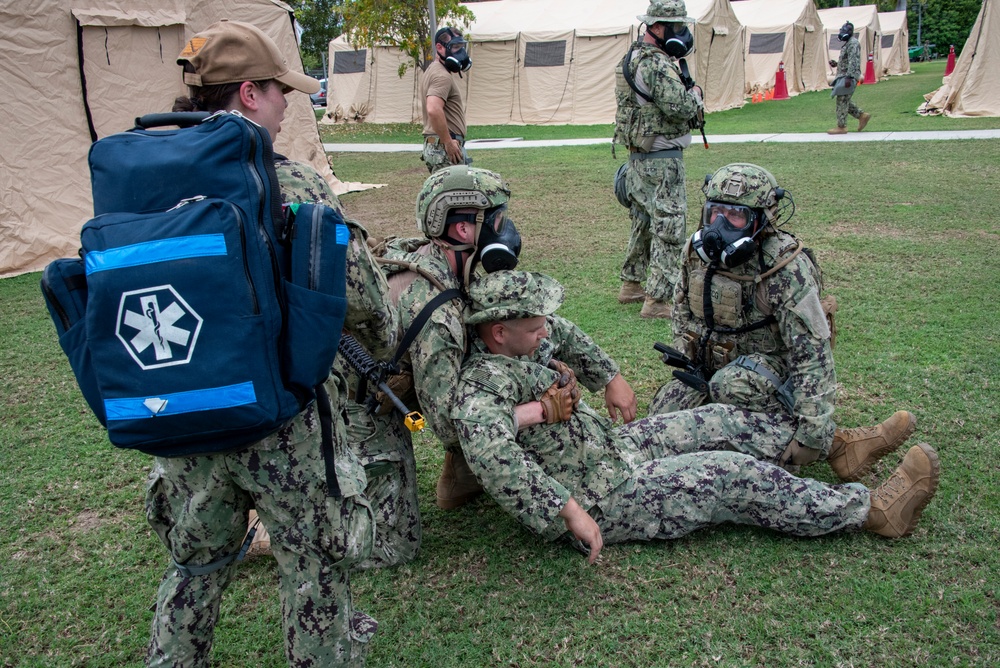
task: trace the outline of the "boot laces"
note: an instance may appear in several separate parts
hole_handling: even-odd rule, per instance
[[[878,436],[878,426],[865,426],[861,427],[850,428],[843,430],[845,436],[848,437],[843,440],[860,440]]]
[[[897,496],[906,490],[906,482],[902,476],[898,473],[894,473],[887,481],[872,491],[872,497],[886,502],[891,502]]]

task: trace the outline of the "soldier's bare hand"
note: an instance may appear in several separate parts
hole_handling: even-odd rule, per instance
[[[563,518],[567,528],[574,537],[587,545],[590,551],[588,558],[588,564],[594,564],[603,548],[603,538],[599,527],[596,522],[574,499],[570,498],[565,507],[560,511],[559,516]]]
[[[608,384],[605,389],[605,400],[607,409],[612,422],[617,421],[617,413],[621,414],[624,423],[628,423],[635,419],[637,412],[637,400],[633,390],[619,372]]]
[[[446,150],[449,160],[452,164],[464,164],[464,157],[462,149],[457,140],[451,139],[445,143]]]

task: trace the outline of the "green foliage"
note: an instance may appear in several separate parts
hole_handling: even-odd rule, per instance
[[[426,0],[346,0],[343,5],[344,26],[352,45],[358,48],[372,48],[379,45],[390,45],[398,47],[410,58],[410,62],[403,63],[398,70],[401,78],[411,66],[423,68],[430,60],[433,54],[428,13]],[[435,9],[438,27],[449,24],[458,27],[468,27],[475,15],[456,0],[436,0]]]
[[[341,23],[340,6],[343,0],[288,0],[289,5],[293,8],[296,20],[303,29],[300,48],[306,69],[322,68],[324,57],[329,48],[329,42],[341,34]]]
[[[947,55],[949,45],[954,45],[957,53],[961,52],[982,6],[983,0],[925,0],[911,2],[908,8],[908,26],[911,45],[918,45],[918,24],[922,41],[933,44],[935,52],[941,55]]]

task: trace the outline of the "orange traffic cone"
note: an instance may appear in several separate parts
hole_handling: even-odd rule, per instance
[[[773,90],[772,99],[777,100],[783,100],[789,98],[785,77],[784,64],[782,60],[779,64],[775,79],[775,85]]]
[[[768,88],[765,93],[765,100],[772,100],[774,97],[774,90],[770,88]]]
[[[867,59],[866,69],[863,81],[860,83],[867,84],[875,84],[877,81],[875,77],[874,67],[873,54],[869,53]]]
[[[950,45],[946,68],[944,76],[950,76],[954,70],[956,57],[954,45]]]

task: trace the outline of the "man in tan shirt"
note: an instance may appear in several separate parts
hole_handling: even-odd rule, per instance
[[[436,55],[433,61],[427,65],[421,80],[422,108],[424,145],[421,158],[431,173],[454,164],[469,164],[464,148],[466,128],[464,104],[459,85],[454,76],[468,70],[472,64],[466,49],[467,43],[456,29],[445,26],[436,32],[434,46]]]

